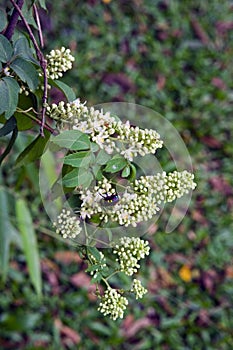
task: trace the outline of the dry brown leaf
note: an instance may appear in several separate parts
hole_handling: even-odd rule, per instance
[[[147,327],[152,325],[154,323],[149,319],[144,317],[138,320],[137,320],[129,325],[128,328],[124,327],[122,330],[124,337],[128,338],[126,339],[134,337],[141,329],[143,329],[147,328]],[[125,324],[123,325],[125,326]]]
[[[82,262],[82,260],[77,252],[66,250],[68,251],[57,251],[54,255],[55,259],[60,262],[64,264],[64,265],[68,265],[72,263],[77,263],[77,264]]]
[[[64,325],[60,319],[56,319],[54,320],[55,326],[60,332],[61,334],[62,335],[66,337],[74,344],[79,344],[81,342],[81,338],[79,334],[73,329],[69,327]]]

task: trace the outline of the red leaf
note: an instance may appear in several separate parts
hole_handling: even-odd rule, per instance
[[[227,181],[226,179],[225,179],[221,176],[213,176],[209,181],[215,191],[219,192],[226,196],[228,196],[233,194],[233,190],[231,186]]]
[[[73,343],[69,345],[75,344],[79,344],[81,342],[81,338],[79,334],[73,329],[69,327],[64,325],[61,321],[60,319],[55,319],[55,321],[54,322],[56,327],[60,332],[63,336],[67,337],[69,341],[64,341],[67,343],[71,343],[69,342]]]
[[[144,329],[152,325],[153,325],[153,323],[150,319],[146,318],[142,318],[134,322],[129,324],[127,328],[127,325],[124,321],[124,328],[123,333],[124,335],[127,339],[130,338],[134,337],[141,329]]]
[[[82,262],[82,260],[78,254],[78,253],[71,251],[57,251],[54,256],[56,260],[64,264],[64,265],[68,265],[72,263],[77,263],[77,264]]]
[[[70,280],[73,285],[77,287],[86,288],[88,292],[88,296],[90,300],[95,301],[97,298],[96,294],[95,296],[96,286],[93,284],[91,284],[91,279],[87,274],[83,272],[80,272],[73,275]],[[103,293],[103,290],[101,286],[100,287],[100,293]]]
[[[211,81],[212,85],[220,89],[221,90],[226,90],[227,88],[226,84],[225,83],[222,79],[218,77],[213,77]]]
[[[214,137],[212,136],[206,135],[208,136],[203,136],[201,139],[202,142],[206,145],[211,148],[218,149],[222,147],[222,146],[221,142]]]

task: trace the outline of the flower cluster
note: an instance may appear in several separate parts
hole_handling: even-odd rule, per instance
[[[46,56],[47,62],[47,74],[48,78],[54,79],[58,79],[63,76],[63,73],[72,68],[72,62],[75,60],[71,53],[70,49],[67,49],[63,47],[59,50],[60,49],[53,50],[48,54]]]
[[[128,300],[124,297],[116,290],[109,287],[101,298],[101,301],[99,305],[98,309],[104,316],[109,315],[111,319],[115,320],[118,318],[123,318],[124,314],[124,310],[125,310],[128,304]]]
[[[64,238],[68,238],[73,239],[81,232],[80,221],[75,217],[77,216],[72,216],[70,211],[65,209],[63,209],[61,213],[57,218],[57,221],[53,223],[53,225],[56,229],[56,233],[61,235]]]
[[[131,291],[132,292],[135,294],[136,298],[136,299],[140,299],[148,292],[146,288],[143,287],[140,280],[134,279],[133,282],[132,286]]]
[[[80,191],[82,203],[81,206],[81,216],[83,219],[90,218],[93,214],[98,214],[101,220],[105,222],[113,221],[125,226],[133,225],[135,228],[139,222],[146,221],[152,218],[160,209],[161,202],[171,202],[187,193],[195,188],[194,175],[187,171],[179,172],[175,171],[170,173],[163,172],[152,176],[142,176],[126,187],[124,192],[119,194],[119,201],[110,206],[105,202],[101,195],[108,193],[114,194],[116,191],[114,185],[105,178],[101,181],[92,189],[84,189]]]
[[[84,103],[81,103],[78,98],[75,102],[69,103],[60,102],[58,105],[54,104],[51,106],[47,105],[47,113],[51,118],[56,120],[59,128],[64,129],[67,123],[71,129],[72,128],[88,134],[92,142],[96,143],[109,154],[111,154],[115,151],[119,153],[127,159],[131,161],[138,155],[144,156],[146,154],[152,153],[154,154],[158,148],[161,148],[163,143],[160,139],[160,135],[154,130],[142,129],[132,126],[128,121],[125,123],[116,119],[109,112],[105,113],[103,111],[95,110],[93,107],[88,109]]]
[[[137,272],[137,271],[140,267],[139,261],[149,254],[150,247],[149,246],[148,241],[145,241],[137,237],[124,237],[120,239],[120,244],[115,246],[113,253],[118,255],[117,256],[116,261],[119,263],[120,267],[120,271],[124,272],[125,274],[130,276]]]
[[[90,271],[90,275],[92,275],[94,279],[95,277],[96,279],[98,272],[99,272],[103,271],[106,267],[106,259],[103,253],[101,252],[99,252],[100,256],[100,259],[98,260],[91,254],[90,253],[89,258],[91,262],[92,266],[96,266],[95,270]]]

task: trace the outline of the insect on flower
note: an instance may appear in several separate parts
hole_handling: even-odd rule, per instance
[[[111,194],[113,193],[108,194],[108,193],[104,195],[100,193],[99,193],[104,200],[105,201],[105,205],[107,204],[109,206],[115,205],[119,200],[120,199],[118,194],[117,193]]]

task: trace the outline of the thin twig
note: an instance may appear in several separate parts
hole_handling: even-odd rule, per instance
[[[43,36],[42,32],[40,19],[37,7],[34,2],[33,7],[33,8],[35,16],[36,21],[38,28],[38,33],[40,44],[42,48],[44,47],[44,43]]]
[[[3,34],[8,40],[12,40],[11,39],[14,33],[15,28],[17,24],[19,16],[19,14],[16,8],[13,11],[12,15],[8,24],[8,25]],[[23,7],[24,1],[25,0],[18,0],[17,3],[18,7],[21,9]]]
[[[27,30],[35,48],[38,60],[43,71],[44,83],[44,88],[42,100],[42,114],[40,132],[41,136],[44,137],[45,113],[46,111],[47,93],[47,83],[48,83],[46,70],[47,66],[47,62],[42,52],[39,47],[34,35],[21,10],[19,6],[16,4],[14,0],[10,0],[13,5],[18,12]]]

